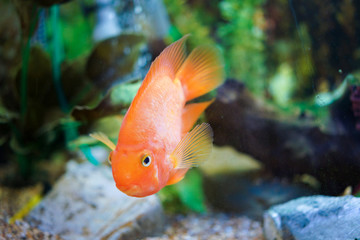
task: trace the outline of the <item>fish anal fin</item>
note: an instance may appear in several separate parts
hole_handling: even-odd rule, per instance
[[[212,100],[204,102],[198,103],[194,103],[188,104],[184,107],[182,115],[182,129],[183,135],[190,131],[190,130],[203,111],[215,100],[213,98]]]
[[[94,133],[88,134],[92,137],[96,139],[101,142],[107,146],[113,151],[115,150],[116,146],[104,133],[100,132],[96,132]]]
[[[213,133],[211,128],[208,123],[203,123],[196,126],[190,132],[186,134],[178,144],[175,149],[171,155],[175,169],[186,169],[198,166],[200,164],[209,158],[212,150]]]
[[[206,46],[200,46],[195,48],[186,59],[177,73],[175,79],[180,79],[183,89],[185,95],[186,101],[190,100],[205,94],[214,89],[223,83],[225,77],[224,68],[224,63],[222,56],[220,52],[216,47]]]

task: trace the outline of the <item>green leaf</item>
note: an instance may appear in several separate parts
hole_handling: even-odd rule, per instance
[[[177,214],[181,213],[185,213],[189,211],[189,209],[184,205],[180,199],[178,191],[175,185],[171,185],[165,187],[159,191],[157,195],[159,196],[161,202],[164,209],[167,213]]]
[[[50,56],[40,46],[36,45],[30,48],[30,53],[28,66],[27,79],[27,97],[28,101],[38,102],[44,105],[49,106],[53,106],[57,105],[57,99],[55,89],[53,86],[52,77],[51,63]],[[20,75],[19,73],[16,86],[17,90],[20,94]]]
[[[316,95],[315,100],[315,104],[318,106],[323,107],[331,104],[339,99],[343,96],[346,91],[348,86],[348,82],[347,81],[343,81],[334,91],[330,92],[323,92]]]
[[[94,22],[95,16],[91,15],[89,16],[85,16],[82,11],[83,4],[85,5],[85,3],[80,4],[76,1],[68,4],[61,5],[60,9],[61,19],[61,27],[66,59],[71,60],[76,58],[82,56],[88,55],[93,48],[92,33],[94,26]],[[51,31],[51,27],[49,23],[49,27]]]
[[[200,171],[197,169],[190,169],[186,175],[183,180],[176,184],[164,187],[158,194],[166,212],[175,213],[185,213],[189,211],[193,211],[197,212],[202,213],[206,212],[205,199],[203,190],[202,185],[202,177]]]
[[[103,133],[116,143],[116,142],[119,132],[123,118],[121,116],[115,115],[114,116],[110,116],[102,118],[96,121],[91,127],[91,132],[101,132]]]
[[[112,85],[117,80],[132,72],[140,53],[140,48],[145,42],[144,36],[132,34],[124,34],[102,41],[96,45],[87,62],[86,69],[86,74],[96,86],[105,89]]]
[[[26,104],[25,110],[27,108],[23,121],[24,126],[21,127],[22,135],[31,139],[34,133],[38,131],[41,127],[57,118],[58,115],[54,113],[60,110],[58,104],[56,92],[52,81],[51,64],[49,55],[39,46],[33,46],[30,50],[29,63],[27,71],[26,83],[26,98],[24,104]],[[19,72],[15,87],[18,96],[20,94],[21,87],[20,82],[20,78],[21,74]]]
[[[359,86],[360,84],[360,72],[358,71],[355,72],[350,74],[349,74],[345,77],[344,81],[345,81],[350,85],[355,85]]]
[[[34,144],[28,144],[25,146],[22,145],[16,137],[17,136],[13,135],[12,136],[9,143],[12,150],[16,153],[21,155],[25,155],[30,153],[34,148]]]
[[[133,83],[123,84],[119,84],[115,86],[110,90],[99,104],[94,107],[82,106],[76,106],[73,110],[71,114],[76,120],[83,122],[89,123],[101,118],[108,116],[119,114],[130,106],[132,99],[136,96],[137,91],[141,84],[140,80],[139,82]]]
[[[184,179],[175,185],[177,190],[178,190],[179,196],[183,204],[190,209],[196,212],[198,212],[202,213],[206,212],[205,199],[203,190],[202,185],[202,177],[200,173],[197,169],[192,169],[190,170],[189,170]]]
[[[86,77],[85,66],[87,61],[87,57],[83,57],[70,61],[64,61],[61,66],[61,77],[62,87],[65,97],[71,108],[77,105],[81,105],[90,107],[95,106],[100,102],[103,96],[104,89],[95,86],[95,85],[90,79]]]
[[[110,99],[113,104],[116,105],[120,104],[121,105],[130,105],[136,94],[142,83],[141,81],[136,81],[138,82],[127,84],[120,84],[116,86],[113,87],[110,93]]]
[[[8,90],[10,84],[10,86],[14,83],[10,83],[14,78],[17,72],[21,65],[21,37],[22,33],[27,32],[24,25],[22,29],[21,23],[25,24],[28,19],[24,16],[21,18],[19,15],[24,12],[26,12],[26,9],[20,9],[16,7],[16,2],[9,0],[2,0],[0,3],[0,26],[1,32],[0,51],[1,55],[0,62],[0,96],[4,96],[3,95],[4,90]]]
[[[69,148],[74,149],[84,146],[93,145],[93,144],[97,144],[98,142],[97,140],[89,136],[81,136],[73,140],[68,143]]]
[[[7,136],[0,136],[0,146],[1,146],[8,140]]]
[[[1,106],[0,107],[0,124],[3,123],[7,123],[14,119],[15,119],[19,117],[17,113],[7,110],[5,107]]]

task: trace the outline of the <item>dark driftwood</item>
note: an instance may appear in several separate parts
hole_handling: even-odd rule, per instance
[[[360,138],[355,129],[355,120],[349,111],[351,105],[346,96],[341,100],[331,106],[333,115],[331,119],[332,123],[327,126],[333,126],[331,132],[325,131],[315,119],[302,114],[298,116],[285,116],[254,97],[240,82],[228,81],[219,89],[217,99],[206,112],[207,118],[214,130],[215,144],[220,145],[232,145],[239,151],[249,154],[264,163],[265,167],[274,174],[281,177],[293,177],[294,175],[307,173],[315,177],[321,184],[322,194],[340,194],[348,185],[357,186],[360,182]]]

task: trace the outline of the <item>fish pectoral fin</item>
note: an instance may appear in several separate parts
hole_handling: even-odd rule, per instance
[[[197,166],[209,158],[212,150],[213,134],[211,127],[208,123],[202,123],[202,124],[195,126],[193,130],[186,134],[176,147],[171,156],[173,160],[175,169],[181,169],[195,167]]]
[[[107,146],[113,151],[115,150],[116,146],[104,133],[100,132],[96,132],[94,133],[88,134],[92,137],[96,139],[101,142]]]
[[[171,185],[176,183],[180,181],[184,178],[185,175],[188,170],[189,169],[177,169],[175,173],[175,174],[172,175],[169,179],[166,185]]]

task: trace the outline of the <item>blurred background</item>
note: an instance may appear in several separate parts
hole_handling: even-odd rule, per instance
[[[64,172],[68,161],[87,162],[99,167],[106,165],[109,151],[104,145],[89,137],[90,132],[103,131],[115,143],[122,119],[155,57],[169,44],[187,34],[191,34],[187,45],[188,51],[202,44],[216,45],[220,49],[225,59],[226,81],[219,89],[211,93],[216,99],[199,120],[209,122],[214,130],[214,148],[212,158],[201,167],[190,171],[181,183],[164,188],[158,195],[167,214],[217,211],[243,214],[258,220],[269,207],[298,197],[319,194],[338,196],[343,194],[358,195],[360,190],[360,87],[359,83],[360,47],[360,2],[351,0],[336,1],[254,0],[148,0],[38,0],[22,1],[1,0],[0,5],[0,187],[1,209],[4,219],[9,219],[26,205],[30,209],[41,200],[28,204],[36,196],[40,199],[48,193]]]

